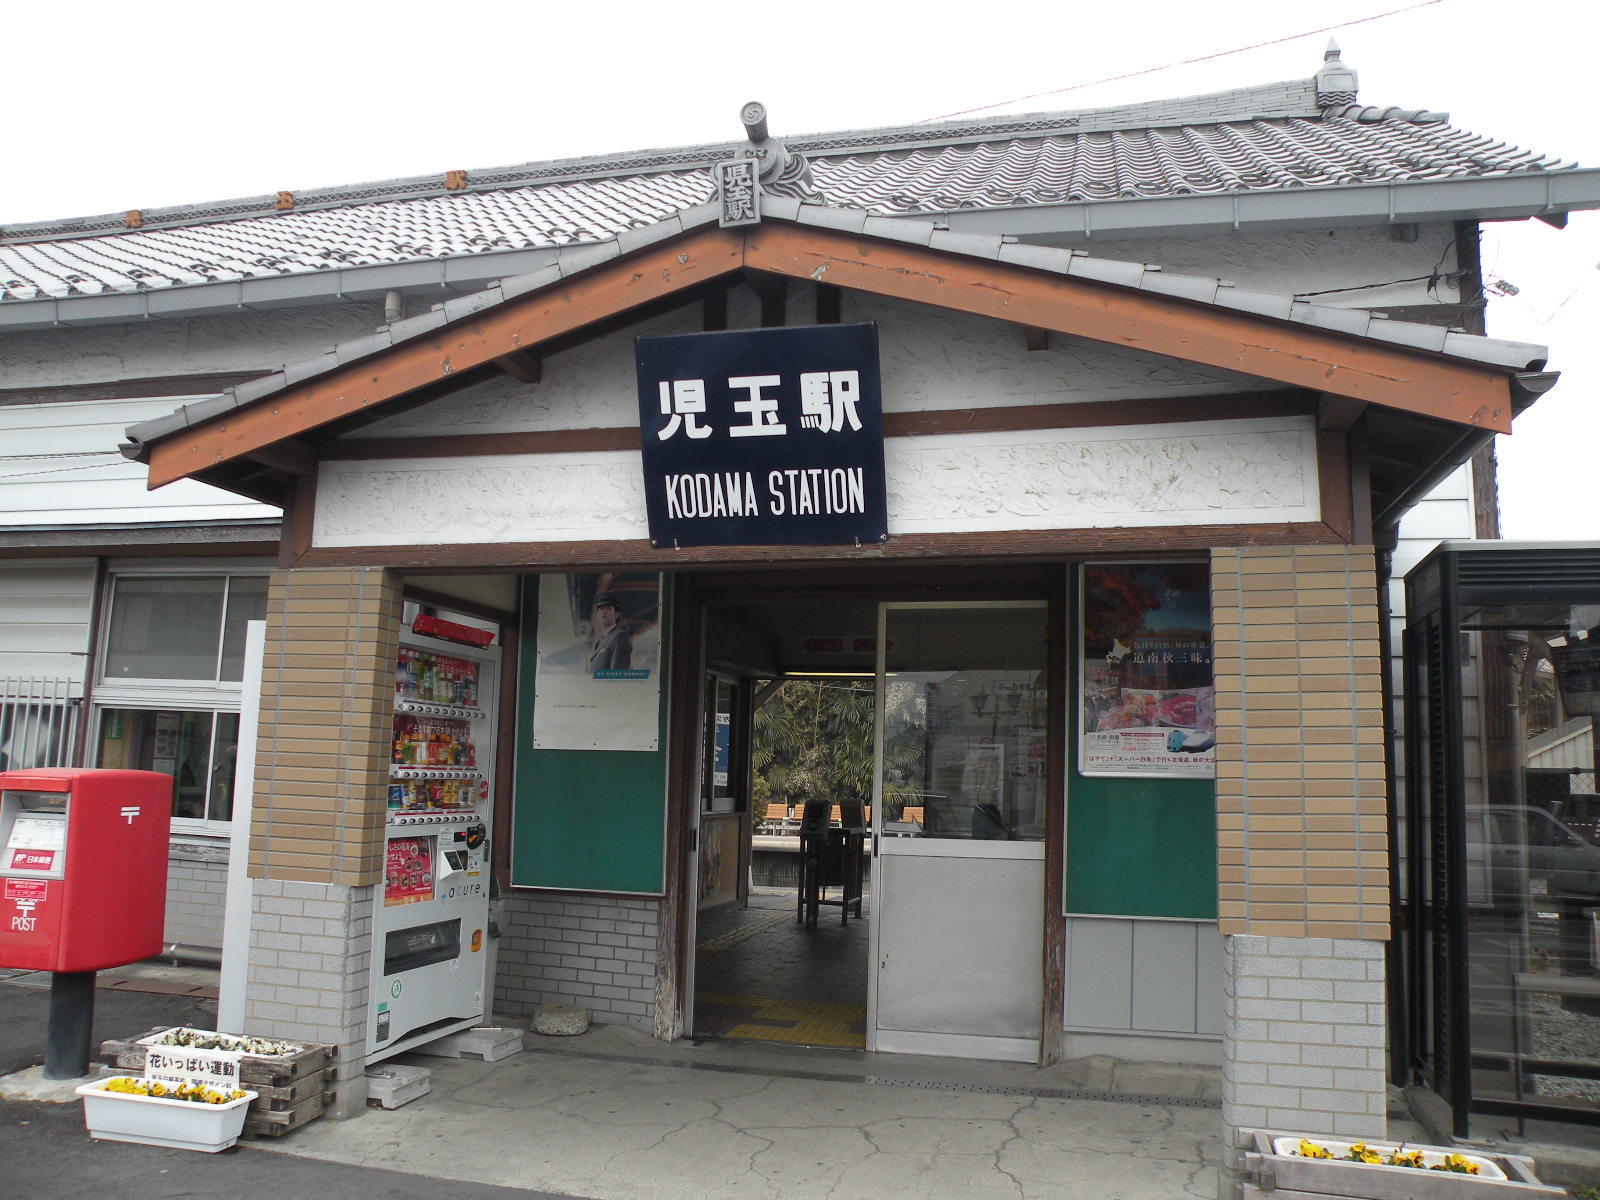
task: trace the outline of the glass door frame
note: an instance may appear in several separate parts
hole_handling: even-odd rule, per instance
[[[1062,930],[1052,916],[1058,891],[1064,809],[1061,800],[1061,761],[1065,752],[1062,728],[1066,655],[1057,631],[1064,630],[1063,594],[988,600],[882,601],[878,606],[876,637],[871,887],[873,918],[871,923],[866,1032],[866,1050],[879,1051],[879,976],[884,952],[885,860],[901,854],[930,858],[996,859],[1039,862],[1043,892],[1043,923],[1039,959],[1041,994],[1040,1032],[1035,1053],[1026,1055],[999,1042],[1013,1040],[954,1034],[926,1034],[977,1050],[991,1042],[992,1054],[972,1053],[971,1058],[996,1057],[1049,1064],[1058,1055],[1061,1035],[1061,978],[1052,968],[1052,938],[1059,944]],[[1038,840],[884,839],[884,753],[889,615],[891,611],[964,611],[1037,610],[1043,618],[1045,633],[1042,667],[1048,688],[1045,722],[1046,771],[1043,781],[1046,816],[1044,835]],[[924,1035],[896,1035],[896,1050]],[[916,846],[895,846],[902,841],[915,841]]]

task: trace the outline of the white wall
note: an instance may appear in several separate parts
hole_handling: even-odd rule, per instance
[[[275,370],[288,363],[315,357],[337,342],[352,340],[372,333],[383,320],[379,304],[346,302],[342,304],[242,312],[220,317],[162,319],[8,334],[0,338],[0,363],[4,364],[3,384],[7,390],[82,385],[190,374]]]
[[[39,561],[0,561],[0,679],[56,679],[72,681],[72,695],[81,696],[86,669],[95,580],[95,563],[85,560],[43,560]]]
[[[124,457],[117,448],[128,425],[169,413],[194,397],[78,401],[0,406],[0,513],[0,527],[115,525],[152,522],[185,522],[277,518],[280,511],[206,485],[184,480],[153,491],[147,488],[147,468]]]
[[[1318,303],[1337,307],[1382,308],[1457,302],[1457,294],[1442,278],[1430,296],[1428,282],[1434,271],[1455,271],[1454,229],[1450,223],[1416,225],[1415,241],[1398,240],[1387,227],[1369,227],[1190,238],[1159,238],[1092,243],[1084,247],[1091,255],[1156,264],[1175,273],[1223,278],[1257,290],[1287,294],[1323,293],[1309,298]]]

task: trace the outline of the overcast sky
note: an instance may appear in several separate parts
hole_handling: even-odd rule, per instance
[[[1501,0],[1345,0],[1087,5],[1001,0],[938,7],[815,0],[803,5],[645,4],[622,0],[590,5],[474,0],[265,6],[172,0],[154,7],[84,1],[9,6],[0,87],[7,111],[0,143],[0,225],[662,146],[740,138],[737,110],[748,98],[764,101],[777,136],[972,115],[1085,108],[1309,77],[1320,64],[1330,27],[1360,79],[1362,102],[1448,111],[1458,127],[1587,166],[1600,166],[1600,129],[1590,116],[1594,46],[1589,4],[1564,0],[1509,11]],[[1600,214],[1580,214],[1561,232],[1531,221],[1486,228],[1484,268],[1521,290],[1490,305],[1490,334],[1548,345],[1563,381],[1500,441],[1502,508],[1507,537],[1600,539],[1594,484],[1600,440]]]

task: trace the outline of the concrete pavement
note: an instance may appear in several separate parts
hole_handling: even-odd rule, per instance
[[[41,1169],[74,1196],[121,1159],[133,1173],[150,1153],[164,1156],[150,1196],[223,1191],[235,1156],[241,1177],[257,1175],[257,1160],[284,1157],[282,1184],[310,1190],[320,1168],[329,1172],[324,1195],[384,1194],[396,1185],[372,1179],[358,1193],[342,1182],[352,1168],[462,1181],[494,1188],[612,1200],[863,1198],[899,1194],[936,1200],[1081,1196],[1104,1200],[1149,1200],[1215,1196],[1221,1132],[1216,1070],[1084,1058],[1052,1068],[721,1043],[664,1045],[635,1030],[597,1026],[578,1038],[527,1037],[525,1051],[496,1062],[405,1054],[395,1061],[428,1067],[431,1092],[394,1111],[373,1109],[350,1121],[317,1120],[280,1139],[252,1139],[218,1156],[87,1141],[95,1156],[66,1156]],[[48,1084],[34,1069],[0,1078],[7,1140],[25,1146],[48,1128],[67,1146],[58,1106],[18,1098],[76,1103],[69,1084]],[[127,1036],[163,1022],[152,1006],[192,1022],[206,1003],[186,994],[132,999],[101,989],[95,1038]],[[39,989],[16,979],[0,982],[0,1039],[30,1036],[23,1010],[38,1012]],[[24,1057],[13,1050],[6,1063],[14,1069]]]
[[[314,1123],[261,1149],[331,1161],[613,1200],[852,1200],[900,1194],[938,1200],[1081,1196],[1107,1200],[1216,1196],[1221,1127],[1219,1109],[1207,1105],[1204,1082],[1185,1072],[1098,1060],[1058,1074],[997,1064],[965,1064],[913,1058],[731,1046],[664,1046],[631,1029],[595,1028],[579,1039],[536,1039],[523,1053],[495,1062],[403,1056],[432,1070],[430,1094],[393,1111],[373,1111],[353,1121]],[[1189,1091],[1168,1101],[1084,1098],[1112,1093],[1077,1083],[1117,1085],[1120,1067],[1127,1082],[1160,1083]]]

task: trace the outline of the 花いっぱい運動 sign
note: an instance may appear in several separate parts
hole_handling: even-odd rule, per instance
[[[638,382],[647,513],[652,543],[659,546],[864,543],[884,540],[887,526],[876,327],[857,324],[637,338]]]

